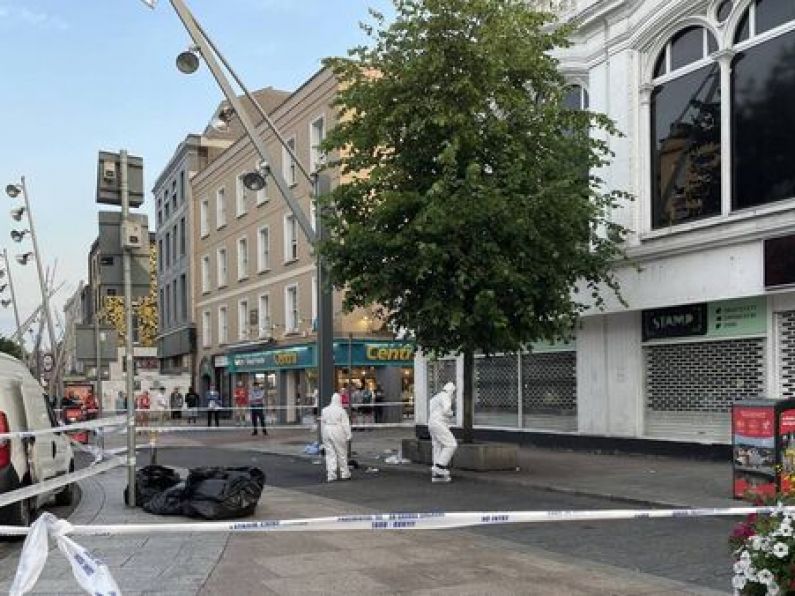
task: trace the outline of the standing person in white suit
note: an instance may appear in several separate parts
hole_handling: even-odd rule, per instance
[[[432,482],[450,482],[451,478],[449,467],[450,462],[457,448],[457,441],[449,429],[450,421],[453,415],[452,405],[456,387],[452,382],[448,382],[441,392],[437,393],[430,401],[430,407],[428,427],[432,442],[433,451]]]
[[[334,393],[328,406],[322,409],[321,416],[321,434],[326,458],[327,480],[331,482],[337,480],[337,471],[339,467],[340,477],[343,481],[351,478],[351,474],[348,466],[347,453],[347,445],[351,438],[351,429],[348,414],[342,406],[342,401],[339,393]]]

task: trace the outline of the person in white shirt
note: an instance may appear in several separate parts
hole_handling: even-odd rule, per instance
[[[334,393],[331,399],[331,403],[321,410],[321,435],[325,451],[327,478],[328,483],[337,480],[337,473],[338,469],[342,480],[351,479],[347,456],[347,445],[351,438],[351,429],[348,414],[342,406],[340,393]]]
[[[156,424],[161,424],[163,420],[163,416],[168,407],[168,400],[165,391],[165,387],[161,386],[152,401],[150,407],[151,417]]]
[[[450,421],[453,415],[452,408],[452,402],[456,388],[454,384],[450,382],[444,386],[442,391],[438,393],[430,400],[428,428],[431,436],[433,451],[432,482],[450,482],[451,478],[449,467],[450,462],[457,448],[457,441],[449,429]]]

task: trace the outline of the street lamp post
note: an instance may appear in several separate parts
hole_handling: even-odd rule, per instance
[[[323,191],[320,177],[309,173],[268,116],[197,21],[183,0],[169,0],[195,45],[191,50],[180,55],[176,64],[182,72],[193,73],[199,66],[195,51],[201,55],[230,105],[238,117],[242,127],[259,155],[263,170],[270,162],[266,146],[243,107],[241,102],[219,64],[219,59],[238,84],[302,173],[312,185],[314,199]],[[317,256],[318,299],[318,330],[317,334],[318,370],[318,411],[329,400],[333,391],[333,290],[328,282],[328,271],[324,259],[317,250],[324,233],[321,226],[320,208],[317,212],[316,223],[314,228],[293,195],[290,187],[278,169],[270,172],[281,194],[311,246],[315,248]],[[154,0],[143,0],[148,6],[154,7]]]
[[[13,282],[10,264],[8,257],[7,251],[4,247],[3,252],[3,260],[5,264],[5,272],[8,277],[8,282],[15,319],[16,325],[17,337],[22,355],[24,359],[24,345],[23,334],[20,321],[18,307]]]
[[[21,192],[25,205],[25,210],[28,216],[29,232],[31,237],[39,281],[40,288],[42,299],[42,305],[45,312],[46,320],[51,351],[55,354],[58,349],[49,301],[49,294],[44,279],[44,275],[42,265],[42,255],[38,247],[37,238],[26,186],[25,177],[22,175],[20,185],[11,184],[6,187],[7,194],[12,198],[16,198]],[[60,386],[53,387],[54,383],[51,382],[50,392],[54,389],[56,393],[61,394]],[[55,380],[59,381],[58,371],[55,371]]]

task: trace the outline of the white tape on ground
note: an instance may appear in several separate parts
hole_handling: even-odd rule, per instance
[[[391,513],[354,515],[286,520],[264,520],[217,522],[93,525],[73,525],[68,533],[72,535],[128,535],[145,534],[243,532],[319,531],[337,531],[426,530],[451,529],[477,526],[528,523],[602,521],[731,516],[741,516],[753,513],[770,513],[777,511],[795,514],[795,507],[765,507],[623,510],[502,511],[482,512],[463,512]],[[0,535],[25,535],[28,529],[11,526],[0,526]]]
[[[10,504],[45,493],[52,492],[71,483],[102,473],[126,463],[124,459],[114,457],[105,461],[95,464],[90,467],[40,482],[0,495],[0,507],[4,507]]]
[[[83,430],[90,430],[113,426],[117,426],[125,424],[126,420],[122,415],[114,418],[101,419],[37,430],[27,431],[21,431],[5,433],[0,433],[0,440],[10,438],[21,438],[41,436],[50,434],[66,432],[71,432]]]
[[[20,596],[31,591],[34,587],[46,563],[49,552],[49,535],[55,539],[59,549],[70,563],[74,577],[83,589],[90,594],[101,596],[115,596],[121,593],[107,566],[96,558],[87,550],[66,536],[72,527],[68,522],[58,519],[50,513],[44,513],[34,522],[24,543],[14,581],[9,592],[10,596]]]

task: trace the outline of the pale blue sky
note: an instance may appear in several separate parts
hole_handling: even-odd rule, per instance
[[[144,158],[147,190],[186,133],[202,131],[222,95],[205,67],[192,76],[181,75],[174,66],[174,57],[189,45],[188,36],[167,0],[160,0],[154,12],[138,0],[0,0],[0,122],[0,188],[26,175],[37,233],[45,262],[51,264],[57,259],[58,279],[68,282],[56,301],[59,312],[65,299],[87,275],[87,251],[97,232],[96,215],[98,208],[94,201],[97,151],[125,149]],[[357,23],[368,18],[367,7],[390,11],[390,0],[187,0],[191,8],[250,88],[273,87],[292,90],[319,68],[321,58],[341,54],[364,39]],[[13,262],[13,273],[23,320],[35,307],[40,297],[33,263],[24,268]],[[0,210],[0,247],[7,247],[11,256],[31,248],[28,238],[18,245],[8,238],[13,222],[7,213],[16,204],[3,193],[4,208]],[[13,310],[0,308],[0,334],[13,331]],[[147,195],[146,210],[152,222],[151,197]]]

